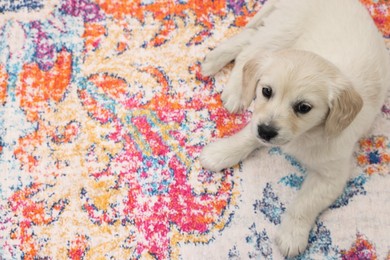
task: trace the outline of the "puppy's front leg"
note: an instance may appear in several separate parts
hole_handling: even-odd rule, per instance
[[[219,45],[206,56],[204,61],[201,66],[202,70],[202,74],[206,76],[210,76],[215,74],[230,62],[234,60],[241,51],[249,44],[251,39],[258,29],[260,27],[264,24],[263,20],[272,13],[275,9],[275,4],[280,0],[268,0],[265,4],[260,10],[251,20],[247,25],[241,32]]]
[[[200,161],[203,167],[210,170],[215,171],[219,171],[225,168],[235,165],[244,159],[252,152],[256,149],[260,147],[261,145],[255,136],[251,132],[251,128],[249,123],[246,127],[236,134],[232,136],[226,138],[220,139],[206,146],[203,150],[200,156]]]
[[[257,12],[255,16],[250,20],[246,26],[246,28],[259,28],[259,27],[264,25],[264,18],[268,17],[276,8],[276,6],[275,5],[281,0],[268,0],[260,10],[261,11]]]
[[[224,106],[229,112],[233,113],[240,112],[244,109],[249,105],[247,101],[243,99],[243,71],[245,64],[257,54],[259,50],[256,45],[250,45],[240,53],[237,57],[229,79],[222,93],[221,97]]]
[[[294,202],[283,216],[281,225],[276,236],[276,242],[283,255],[290,257],[295,256],[305,251],[307,246],[309,233],[316,219],[320,213],[331,205],[341,194],[348,178],[348,167],[344,160],[339,162],[332,162],[332,165],[327,165],[317,172],[309,172],[305,181]]]
[[[206,56],[204,61],[201,66],[202,74],[206,76],[210,76],[216,74],[220,70],[226,65],[235,59],[237,55],[241,52],[243,48],[249,44],[251,38],[256,32],[256,28],[247,28],[242,31],[236,35],[226,41],[222,43],[209,53]]]

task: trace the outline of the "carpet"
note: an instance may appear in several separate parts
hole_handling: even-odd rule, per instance
[[[266,1],[238,0],[0,0],[0,259],[283,259],[272,240],[281,217],[306,176],[305,168],[278,148],[258,151],[242,164],[222,172],[214,173],[202,169],[197,158],[204,145],[217,138],[230,135],[243,127],[251,117],[250,111],[240,114],[229,114],[221,105],[220,94],[227,81],[231,67],[226,67],[214,77],[204,77],[200,72],[200,63],[211,48],[239,31]],[[388,98],[370,134],[360,140],[355,149],[353,172],[342,196],[319,217],[309,236],[309,247],[298,259],[390,259],[390,98]],[[390,2],[386,0],[360,0],[367,8],[390,48]]]

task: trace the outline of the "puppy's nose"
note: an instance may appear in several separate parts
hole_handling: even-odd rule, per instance
[[[263,124],[259,125],[258,126],[258,136],[267,141],[271,140],[273,138],[278,135],[277,129],[275,127]]]

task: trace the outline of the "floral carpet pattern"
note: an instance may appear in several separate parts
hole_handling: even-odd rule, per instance
[[[204,77],[200,72],[200,64],[206,53],[220,42],[238,32],[266,1],[235,0],[0,0],[0,259],[282,259],[273,241],[273,235],[292,196],[300,187],[306,174],[303,166],[277,148],[261,151],[238,166],[218,173],[203,170],[197,158],[203,146],[215,138],[229,135],[241,129],[250,119],[251,113],[229,114],[221,104],[220,93],[229,76],[230,67],[225,68],[214,77]],[[298,259],[390,259],[390,98],[387,99],[372,131],[358,143],[355,152],[354,171],[342,196],[319,218],[309,237],[309,247]],[[386,0],[360,0],[366,6],[390,48],[390,3]]]

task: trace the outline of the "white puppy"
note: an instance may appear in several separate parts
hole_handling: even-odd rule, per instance
[[[269,0],[242,32],[223,43],[207,55],[202,66],[203,74],[211,75],[217,72],[228,63],[235,60],[235,64],[226,87],[221,95],[224,105],[230,112],[236,112],[248,107],[255,97],[254,111],[251,122],[237,134],[217,141],[206,146],[202,152],[200,159],[205,168],[216,171],[232,166],[244,159],[255,149],[266,146],[280,146],[286,152],[294,156],[306,166],[309,173],[294,202],[283,216],[281,225],[275,241],[285,256],[294,256],[304,251],[307,245],[309,232],[318,215],[330,205],[342,192],[349,175],[354,145],[362,135],[366,133],[383,103],[390,81],[390,61],[383,39],[365,8],[356,0],[329,0],[325,1],[303,0]]]

